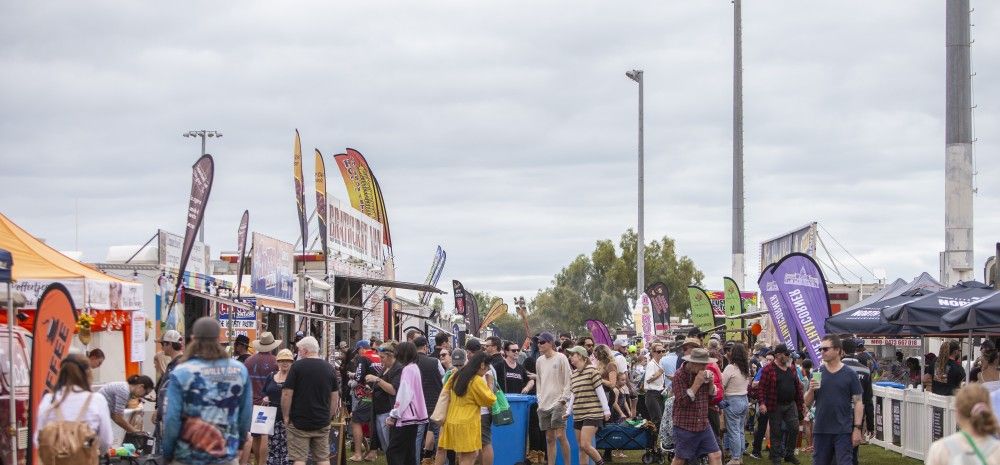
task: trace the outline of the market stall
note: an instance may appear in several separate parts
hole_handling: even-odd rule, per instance
[[[146,318],[141,310],[143,305],[142,285],[113,277],[70,258],[39,240],[0,213],[0,248],[10,251],[16,266],[12,269],[13,290],[25,295],[25,305],[19,312],[18,325],[31,330],[35,323],[35,309],[40,295],[50,283],[60,283],[68,289],[75,304],[85,317],[79,319],[77,339],[87,347],[94,332],[116,331],[121,333],[125,377],[140,373],[140,364],[144,359],[144,345],[147,332]],[[7,323],[7,315],[0,316],[0,323]],[[108,347],[101,347],[112,354],[118,351]]]

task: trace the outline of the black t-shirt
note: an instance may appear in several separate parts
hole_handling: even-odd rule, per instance
[[[965,378],[965,371],[956,361],[948,359],[946,366],[945,382],[940,382],[935,372],[936,368],[936,364],[925,367],[925,374],[932,376],[932,393],[938,395],[951,396],[961,385]]]
[[[512,368],[504,361],[502,365],[502,371],[498,371],[500,386],[504,393],[520,394],[529,381],[525,368],[519,364]]]
[[[794,367],[790,366],[783,370],[776,366],[777,380],[776,379],[777,395],[777,400],[779,404],[787,404],[795,401],[796,385],[798,381]]]
[[[289,419],[295,428],[306,431],[318,430],[331,423],[331,394],[339,389],[337,377],[331,364],[321,359],[311,358],[302,358],[292,364],[282,389],[294,390],[289,415]]]
[[[373,389],[373,395],[372,399],[373,405],[373,414],[379,414],[390,412],[395,401],[395,394],[391,395],[382,390],[377,383]],[[384,380],[388,381],[397,392],[400,384],[400,378],[402,367],[396,362],[392,367],[385,371],[381,377]]]

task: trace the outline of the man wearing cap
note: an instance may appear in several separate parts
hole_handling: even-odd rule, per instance
[[[162,358],[155,361],[157,365],[157,370],[160,371],[159,368],[160,359],[164,361],[164,367],[158,378],[155,388],[156,395],[155,408],[155,418],[154,437],[160,438],[162,432],[163,404],[163,400],[166,394],[166,382],[170,373],[174,370],[183,354],[183,339],[180,333],[175,330],[169,330],[164,333],[159,341],[162,351],[157,356]],[[160,441],[157,441],[157,451],[161,446]]]
[[[566,356],[557,352],[555,346],[555,338],[551,333],[543,332],[538,335],[538,348],[541,355],[536,359],[535,366],[537,377],[537,391],[539,428],[546,434],[547,460],[548,465],[555,465],[557,442],[561,444],[563,457],[570,457],[570,446],[565,432],[567,403],[571,397],[571,378],[572,370]]]
[[[804,416],[803,390],[796,373],[795,368],[789,365],[790,353],[785,344],[779,344],[773,349],[774,362],[763,367],[759,387],[759,395],[761,402],[759,413],[767,415],[770,432],[770,457],[772,464],[778,465],[782,459],[795,465],[800,465],[794,454],[795,442],[799,429],[799,422]]]
[[[628,348],[628,341],[626,338],[620,337],[613,342],[613,357],[618,369],[618,373],[628,373],[628,361],[626,356]]]
[[[700,457],[706,454],[711,465],[720,465],[722,456],[717,439],[708,422],[709,406],[719,390],[713,381],[715,375],[706,368],[717,361],[709,357],[708,351],[699,347],[691,347],[683,358],[684,364],[675,374],[673,385],[674,405],[672,414],[675,454],[672,464],[677,465],[692,463]]]
[[[164,463],[199,465],[204,464],[237,464],[239,452],[248,437],[251,422],[252,392],[246,368],[243,364],[230,358],[219,342],[221,327],[214,317],[201,317],[192,325],[190,335],[192,339],[186,350],[185,359],[169,374],[164,405],[163,450]]]
[[[253,394],[253,405],[263,405],[264,394],[263,390],[267,380],[277,372],[277,361],[273,352],[282,344],[283,340],[275,340],[272,333],[263,331],[257,339],[251,343],[256,353],[245,360],[244,364],[247,368]],[[268,436],[254,434],[252,439],[250,447],[244,449],[241,459],[241,463],[249,463],[250,453],[254,454],[257,464],[264,464],[267,460]]]

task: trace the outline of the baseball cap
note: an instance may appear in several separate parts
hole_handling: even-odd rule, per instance
[[[477,339],[471,338],[466,341],[465,346],[465,351],[477,352],[481,350],[482,348],[481,342]]]
[[[358,340],[355,346],[356,349],[369,348],[371,343],[367,340]]]
[[[234,345],[238,344],[242,344],[248,346],[249,346],[250,342],[250,340],[248,336],[243,334],[241,334],[236,337],[234,341]]]
[[[588,359],[589,355],[584,347],[580,346],[574,346],[569,348],[564,351],[566,353],[574,353],[584,358],[584,359]]]
[[[769,349],[765,347],[760,349],[754,354],[758,357],[764,357],[770,353]]]
[[[191,337],[198,339],[209,339],[218,340],[221,332],[221,326],[215,318],[209,317],[204,317],[198,318],[192,326],[191,333]],[[249,343],[248,337],[246,342]]]
[[[422,336],[417,336],[413,341],[414,345],[418,348],[424,347],[428,345],[428,341],[426,337]]]
[[[452,365],[456,367],[464,366],[467,362],[467,354],[465,350],[460,348],[456,348],[452,350],[451,355]]]
[[[857,348],[857,344],[855,339],[851,338],[846,338],[842,340],[842,349],[847,356],[850,356],[856,352]]]
[[[538,335],[538,338],[539,342],[553,343],[555,340],[555,338],[551,333],[547,332],[543,332]]]
[[[619,338],[614,341],[613,346],[616,347],[624,347],[628,346],[628,340],[625,338]]]
[[[178,331],[174,330],[168,330],[163,334],[161,338],[158,342],[178,343],[182,341],[182,336]]]

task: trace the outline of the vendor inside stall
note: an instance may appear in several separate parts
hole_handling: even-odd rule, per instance
[[[154,387],[152,379],[144,375],[133,375],[125,382],[115,382],[104,385],[99,392],[106,398],[110,411],[112,421],[128,433],[140,432],[141,428],[126,420],[125,411],[130,400],[143,398],[147,396],[153,391]]]

